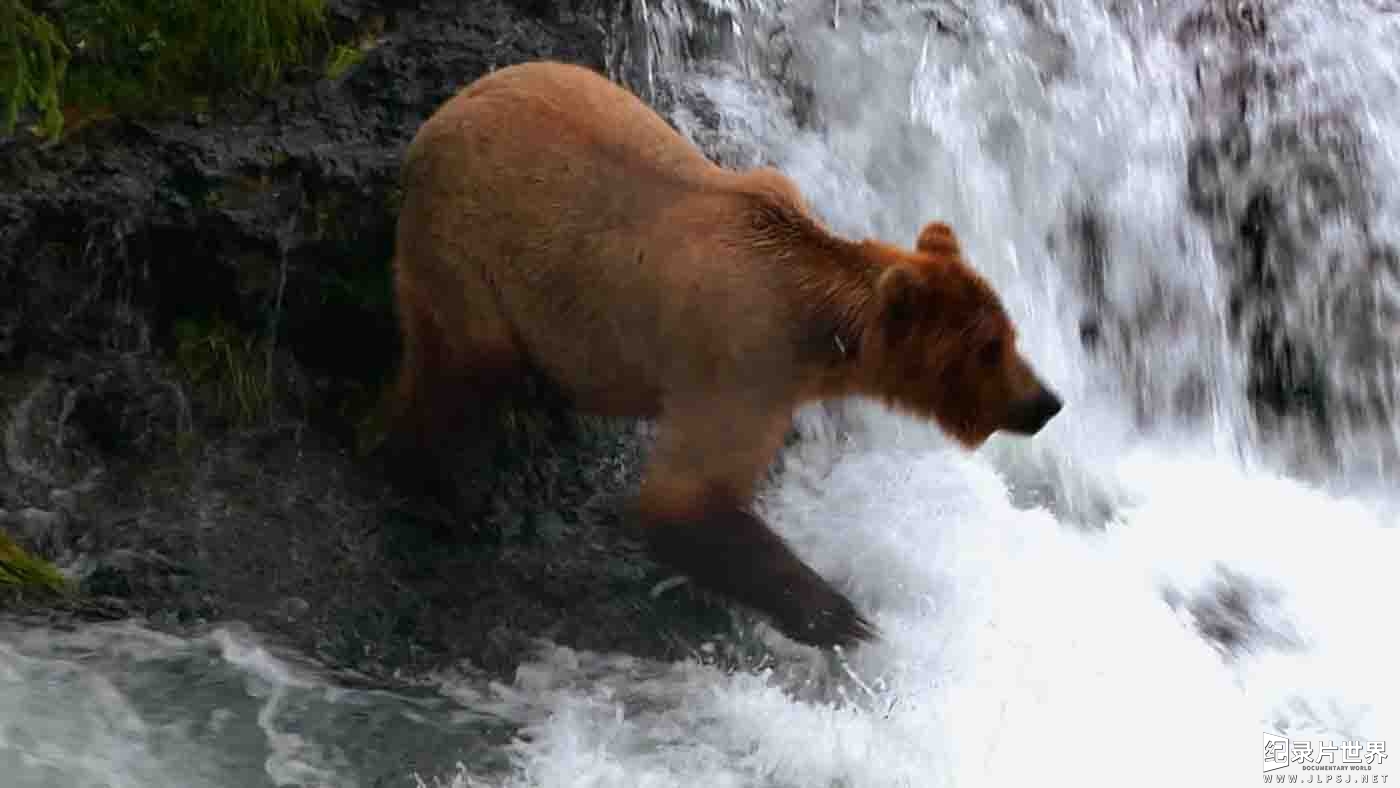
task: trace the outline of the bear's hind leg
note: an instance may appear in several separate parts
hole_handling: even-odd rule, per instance
[[[648,551],[660,562],[689,576],[696,585],[730,598],[766,616],[787,638],[817,647],[848,646],[876,637],[874,627],[859,613],[853,604],[793,552],[785,541],[748,508],[755,485],[785,437],[789,421],[787,412],[777,417],[756,407],[745,413],[714,411],[714,401],[733,407],[728,397],[699,400],[693,407],[666,408],[654,454],[642,485],[638,515]]]
[[[404,352],[392,393],[383,456],[390,475],[400,487],[447,505],[457,504],[452,466],[464,445],[484,440],[495,425],[491,423],[501,401],[518,391],[527,375],[527,367],[505,327],[495,315],[482,315],[468,325],[445,328],[430,309],[426,293],[400,273],[396,285]]]

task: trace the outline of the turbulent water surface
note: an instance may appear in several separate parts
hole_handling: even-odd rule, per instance
[[[1003,292],[1029,355],[1070,404],[1035,440],[1001,438],[967,456],[930,428],[857,401],[801,414],[805,435],[761,500],[765,513],[811,562],[873,615],[883,639],[835,662],[762,631],[776,657],[769,667],[741,672],[575,652],[545,644],[508,686],[461,671],[426,682],[417,694],[383,692],[272,651],[234,626],[195,640],[168,639],[128,625],[60,633],[32,630],[0,632],[0,771],[8,785],[897,786],[1008,786],[1023,778],[1084,784],[1241,785],[1261,780],[1262,735],[1400,743],[1400,641],[1393,637],[1400,535],[1395,528],[1400,287],[1400,9],[1382,0],[1267,2],[1052,0],[1013,2],[635,2],[636,22],[649,32],[629,54],[628,76],[671,110],[677,125],[734,164],[775,163],[793,176],[836,230],[910,243],[925,220],[942,217],[959,230],[968,256]],[[1400,776],[1387,758],[1368,773]]]

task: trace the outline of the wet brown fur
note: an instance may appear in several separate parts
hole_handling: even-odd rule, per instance
[[[642,486],[637,514],[653,554],[704,586],[764,612],[791,638],[824,646],[870,638],[871,628],[847,600],[807,567],[746,507],[801,404],[861,394],[936,420],[961,443],[973,448],[1006,423],[1007,413],[1042,390],[1014,346],[1015,332],[991,286],[966,264],[950,227],[930,222],[911,251],[875,240],[851,241],[830,233],[812,216],[793,183],[773,168],[736,172],[716,166],[632,94],[583,67],[541,62],[504,68],[468,86],[423,124],[406,155],[394,274],[405,352],[394,396],[393,436],[425,457],[479,400],[508,396],[528,372],[540,373],[583,412],[658,419],[660,431]]]

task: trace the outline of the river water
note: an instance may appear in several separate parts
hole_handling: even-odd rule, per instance
[[[1400,287],[1400,7],[1387,0],[1264,2],[1053,0],[934,2],[831,0],[636,0],[631,11],[639,30],[619,47],[618,72],[670,111],[677,125],[731,165],[776,164],[795,178],[823,218],[841,232],[910,243],[924,221],[940,217],[957,228],[969,258],[1001,290],[1035,364],[1066,398],[1067,409],[1036,439],[998,438],[973,455],[953,448],[936,430],[856,401],[802,413],[805,440],[790,452],[760,506],[805,557],[870,613],[884,637],[844,659],[827,659],[760,630],[779,659],[766,668],[730,674],[699,660],[671,665],[543,645],[510,684],[488,681],[464,665],[411,691],[384,692],[265,646],[257,635],[233,624],[198,639],[169,638],[126,623],[61,633],[33,629],[0,632],[0,784],[18,786],[1011,786],[1029,780],[1097,785],[1246,785],[1262,779],[1265,737],[1400,744],[1400,640],[1393,635],[1400,589],[1397,479]],[[1322,772],[1297,762],[1270,774],[1400,777],[1400,767],[1376,754],[1368,771]]]

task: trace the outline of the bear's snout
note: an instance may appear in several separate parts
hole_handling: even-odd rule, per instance
[[[1053,418],[1059,413],[1063,405],[1060,397],[1042,384],[1037,393],[1014,407],[1006,429],[1010,432],[1029,436],[1037,433]]]

